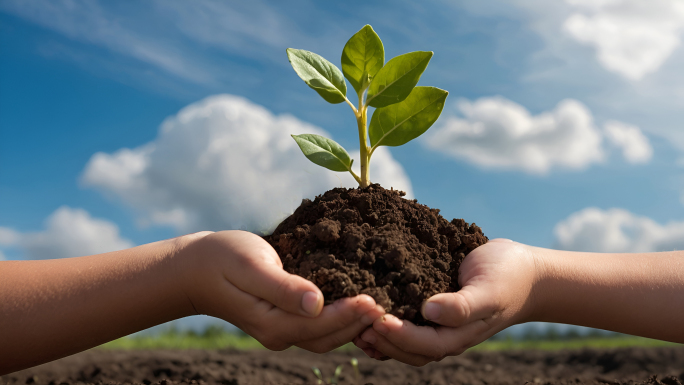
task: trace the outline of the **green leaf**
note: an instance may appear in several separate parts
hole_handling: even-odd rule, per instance
[[[349,39],[343,50],[341,60],[343,73],[358,94],[367,87],[371,80],[383,66],[384,62],[384,48],[382,42],[379,37],[370,25],[366,25]]]
[[[290,62],[295,71],[306,84],[317,92],[327,101],[334,104],[340,103],[345,101],[346,93],[346,83],[341,72],[336,66],[317,54],[303,50],[288,48],[287,53]]]
[[[367,97],[367,104],[373,107],[379,108],[388,106],[402,101],[407,98],[419,80],[434,52],[417,51],[398,56],[390,60],[376,75],[373,79],[369,87]]]
[[[349,171],[353,161],[344,148],[334,141],[319,135],[311,134],[304,134],[300,135],[291,135],[307,158],[316,164],[331,170],[340,172]]]
[[[441,114],[448,92],[435,87],[419,87],[414,88],[408,97],[402,102],[387,107],[376,109],[373,114],[369,127],[369,135],[372,147],[383,146],[400,146],[421,135],[431,127]]]

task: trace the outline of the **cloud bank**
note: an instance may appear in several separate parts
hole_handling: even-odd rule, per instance
[[[589,0],[566,0],[574,9],[563,25],[564,30],[577,41],[595,48],[598,61],[607,69],[633,80],[639,80],[647,74],[657,71],[661,66],[681,43],[681,36],[684,31],[684,3],[680,0],[605,0],[601,1]]]
[[[82,175],[82,182],[87,186],[94,187],[138,210],[143,224],[171,226],[181,232],[205,230],[244,229],[255,231],[270,231],[277,223],[296,209],[304,197],[311,198],[333,187],[355,187],[358,183],[347,173],[336,173],[320,167],[306,159],[290,135],[294,134],[311,133],[331,137],[325,131],[288,115],[275,116],[266,109],[243,98],[230,95],[216,95],[187,106],[176,115],[166,119],[154,141],[134,149],[122,149],[112,154],[98,153],[92,156]],[[371,176],[385,187],[392,187],[412,193],[411,183],[403,169],[392,157],[388,150],[384,148],[375,152],[371,165]]]
[[[684,249],[684,222],[672,222],[662,225],[649,218],[636,215],[623,209],[615,208],[604,210],[598,208],[590,207],[574,213],[556,225],[554,231],[558,247],[565,250],[599,252],[648,252],[680,250]]]
[[[102,253],[129,248],[135,246],[132,242],[120,236],[118,227],[113,223],[103,219],[93,218],[87,211],[63,206],[58,209],[47,218],[45,223],[46,229],[40,232],[31,232],[21,233],[9,228],[0,228],[0,246],[17,248],[21,250],[25,259],[52,259],[82,256]]]
[[[568,99],[561,101],[553,110],[533,115],[524,107],[502,96],[481,98],[473,102],[462,100],[456,104],[463,117],[443,117],[439,126],[432,129],[422,142],[429,148],[486,168],[509,170],[520,170],[533,174],[545,175],[553,168],[580,170],[604,160],[606,152],[603,146],[603,134],[596,126],[591,112],[579,101]],[[649,161],[652,153],[650,144],[639,128],[614,121],[605,126],[611,142],[623,149],[623,154],[628,161],[637,163]]]

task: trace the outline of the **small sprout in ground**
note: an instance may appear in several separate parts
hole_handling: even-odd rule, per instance
[[[307,254],[305,255],[308,255],[312,252],[309,250],[308,249],[305,253]]]
[[[287,55],[295,71],[305,83],[331,104],[346,102],[353,111],[357,121],[360,149],[360,176],[352,170],[353,161],[345,149],[333,140],[314,134],[292,135],[306,157],[314,163],[336,172],[350,172],[362,188],[370,186],[369,166],[371,156],[379,146],[400,146],[420,136],[431,127],[441,114],[448,92],[435,87],[416,87],[434,52],[418,51],[400,55],[385,63],[384,48],[380,39],[370,25],[366,25],[349,39],[342,52],[342,72],[333,64],[315,53],[303,50],[288,48]],[[345,76],[358,96],[358,106],[354,106],[346,96],[347,88]],[[369,126],[367,126],[367,114],[369,106],[375,108]]]
[[[335,370],[333,377],[330,381],[330,385],[331,384],[335,385],[338,384],[339,378],[341,374],[342,370],[342,365],[339,365]]]
[[[312,370],[314,374],[317,378],[317,384],[323,384],[325,383],[322,376],[321,371],[316,367],[312,367]]]
[[[360,372],[358,366],[358,361],[355,357],[350,360],[350,362],[354,372],[355,379],[355,383],[358,384],[360,383],[361,377]]]
[[[342,365],[339,365],[335,370],[333,377],[331,378],[326,382],[323,378],[321,371],[316,367],[312,367],[312,370],[314,374],[317,378],[317,384],[320,384],[337,385],[342,371]]]

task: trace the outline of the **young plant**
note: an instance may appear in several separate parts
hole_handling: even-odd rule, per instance
[[[324,384],[331,385],[337,385],[341,374],[342,368],[341,364],[340,365],[336,367],[333,377],[331,378],[327,381],[325,381],[320,370],[316,367],[312,367],[312,370],[314,374],[317,378],[317,384],[320,385]]]
[[[416,51],[397,56],[385,63],[383,43],[370,25],[366,25],[349,39],[342,52],[342,72],[333,64],[315,53],[303,50],[288,48],[287,53],[290,63],[302,80],[328,102],[334,104],[346,102],[353,111],[357,121],[360,149],[360,176],[351,170],[353,161],[345,149],[333,140],[314,134],[292,135],[306,157],[314,163],[337,172],[350,172],[362,189],[370,185],[369,165],[372,154],[380,146],[400,146],[420,136],[431,127],[441,114],[448,92],[435,87],[416,86],[434,52]],[[347,97],[346,77],[358,96],[358,106],[353,105]],[[367,114],[369,106],[375,108],[369,126],[367,126]]]
[[[361,375],[358,366],[358,361],[354,356],[350,361],[350,363],[353,369],[355,377],[355,382],[356,384],[360,384],[361,379]]]

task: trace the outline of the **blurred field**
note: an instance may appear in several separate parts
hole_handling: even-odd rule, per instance
[[[555,350],[587,347],[596,348],[646,347],[678,346],[678,344],[663,341],[625,335],[616,333],[598,332],[582,335],[569,333],[559,334],[552,330],[542,334],[526,334],[517,339],[509,336],[495,336],[489,340],[469,350],[478,351],[501,351],[521,349]],[[209,327],[201,333],[171,329],[154,335],[139,335],[123,337],[100,346],[101,349],[223,349],[229,348],[241,350],[260,350],[265,349],[257,340],[240,331],[227,331],[219,327]],[[356,349],[351,343],[337,350]]]

